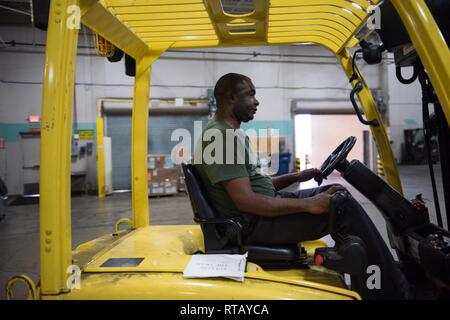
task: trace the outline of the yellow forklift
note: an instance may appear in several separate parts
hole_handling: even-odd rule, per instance
[[[385,181],[357,161],[347,161],[346,156],[355,142],[351,136],[333,152],[321,168],[324,178],[335,169],[379,208],[387,223],[390,242],[407,270],[412,270],[410,280],[417,276],[431,286],[435,292],[447,292],[450,285],[450,235],[439,218],[439,225],[430,224],[427,212],[420,199],[410,202],[402,196],[402,186],[385,127],[376,103],[355,62],[358,53],[369,63],[380,63],[383,50],[394,51],[399,79],[407,84],[417,79],[422,83],[426,135],[433,135],[435,127],[440,142],[447,220],[450,216],[449,130],[450,116],[450,51],[438,15],[448,12],[448,1],[400,0],[383,1],[377,0],[251,0],[252,9],[241,12],[226,12],[221,0],[51,0],[49,12],[43,90],[41,144],[40,199],[40,281],[37,285],[25,275],[14,277],[8,284],[8,295],[16,281],[26,281],[32,299],[238,299],[308,299],[357,300],[364,296],[346,286],[341,273],[351,273],[356,280],[363,264],[355,266],[364,253],[351,243],[352,253],[341,247],[326,248],[322,241],[307,242],[296,248],[256,248],[237,242],[236,247],[228,248],[217,247],[210,226],[228,221],[218,221],[203,195],[191,167],[183,166],[197,225],[158,226],[149,224],[150,215],[147,180],[147,144],[150,80],[152,63],[168,49],[214,48],[219,47],[313,44],[329,49],[341,65],[353,88],[350,99],[360,120],[371,128],[385,173]],[[70,162],[74,84],[79,26],[80,22],[135,60],[135,76],[132,121],[131,161],[132,167],[132,215],[129,230],[119,230],[120,219],[112,233],[80,245],[72,251],[70,192]],[[244,283],[221,278],[207,279],[185,279],[183,271],[193,255],[200,252],[213,253],[249,253]],[[99,195],[103,197],[103,123],[100,117],[97,124]],[[380,11],[386,18],[387,27],[378,32],[383,44],[369,43],[367,36],[374,32],[373,20]],[[402,66],[413,66],[415,71],[411,79],[404,79],[401,73]],[[433,104],[435,112],[430,116],[428,105]]]

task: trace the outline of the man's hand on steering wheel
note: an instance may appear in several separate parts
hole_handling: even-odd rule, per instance
[[[312,169],[307,169],[303,170],[298,173],[298,182],[305,182],[315,178],[317,178],[321,176],[321,172],[319,169],[315,168],[310,168]]]
[[[340,191],[347,191],[347,189],[343,186],[339,184],[334,184],[336,185],[333,185],[328,189],[324,192],[327,193],[331,195],[332,195],[337,192]]]
[[[331,208],[331,203],[334,193],[340,191],[346,191],[345,187],[338,185],[333,185],[327,190],[312,197],[304,199],[309,203],[307,212],[311,214],[318,214],[329,213]]]

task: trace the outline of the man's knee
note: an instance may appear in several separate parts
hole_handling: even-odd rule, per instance
[[[330,188],[332,187],[336,187],[346,189],[343,185],[336,183],[334,184],[327,185],[324,187]]]
[[[331,185],[327,185],[322,188],[324,188],[323,191],[326,191],[332,188],[336,189],[335,190],[335,192],[340,191],[345,191],[349,192],[343,185],[339,184],[329,184]]]
[[[349,196],[345,202],[342,207],[343,210],[342,215],[344,220],[347,220],[352,222],[353,224],[364,223],[370,220],[366,212],[359,202],[350,194],[349,195]]]

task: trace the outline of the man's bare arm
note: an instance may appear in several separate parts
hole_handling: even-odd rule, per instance
[[[315,177],[320,175],[320,170],[313,168],[315,169],[307,169],[300,172],[293,173],[280,176],[277,176],[272,178],[272,182],[274,186],[277,191],[285,188],[294,183],[299,182],[304,182],[314,178]]]
[[[241,177],[222,182],[227,192],[240,211],[257,215],[272,217],[302,212],[314,214],[321,214],[329,211],[330,200],[333,193],[340,189],[338,187],[332,187],[325,192],[309,198],[302,199],[280,198],[271,197],[256,193],[251,188],[250,179],[247,177]]]

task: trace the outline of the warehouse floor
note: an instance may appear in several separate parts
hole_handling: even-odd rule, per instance
[[[5,299],[5,286],[9,278],[15,275],[24,274],[28,275],[37,283],[39,276],[39,206],[35,205],[9,206],[6,218],[0,222],[0,299]],[[80,244],[111,232],[114,230],[114,223],[120,218],[131,218],[131,200],[130,193],[118,193],[101,200],[93,196],[72,197],[72,242],[74,248]],[[174,224],[193,224],[192,213],[188,197],[182,194],[177,196],[150,198],[151,214],[151,224],[169,225]],[[414,198],[417,193],[423,193],[423,198],[427,201],[430,212],[434,212],[432,191],[427,166],[399,166],[405,196],[409,199]],[[340,183],[348,187],[354,196],[363,206],[381,232],[386,242],[387,237],[384,220],[372,204],[337,175],[329,178],[328,183]],[[445,208],[443,203],[440,167],[435,165],[435,173],[440,194],[441,212]],[[23,288],[19,288],[17,298],[23,298]],[[431,221],[436,222],[434,214],[432,214]],[[310,187],[302,184],[301,188]]]

